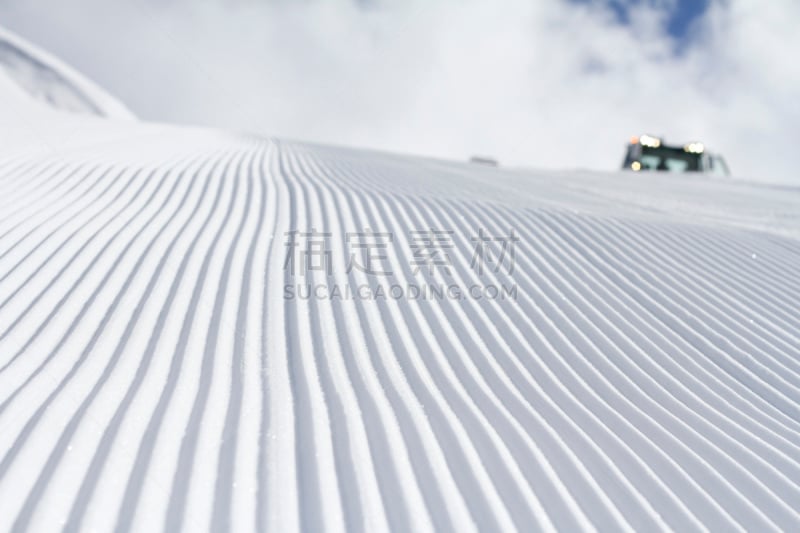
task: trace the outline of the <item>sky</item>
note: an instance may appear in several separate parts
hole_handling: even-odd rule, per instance
[[[494,157],[505,165],[553,169],[613,170],[620,166],[629,136],[647,132],[679,145],[697,139],[725,157],[737,178],[800,185],[793,147],[800,132],[800,63],[791,58],[800,47],[800,1],[774,0],[768,4],[754,0],[293,0],[71,0],[0,0],[0,24],[55,54],[119,97],[141,119],[204,125],[294,139],[464,160],[473,155]]]
[[[662,5],[666,14],[663,27],[667,34],[674,39],[678,47],[683,47],[689,44],[689,30],[693,22],[707,11],[709,7],[709,0],[676,0]],[[631,24],[630,9],[643,5],[641,0],[608,0],[598,3],[603,4],[614,13],[617,22],[626,25]],[[592,4],[592,0],[571,0],[579,4]]]

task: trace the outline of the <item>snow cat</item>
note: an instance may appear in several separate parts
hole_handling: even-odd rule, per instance
[[[720,155],[709,153],[702,142],[690,142],[681,146],[666,145],[661,138],[647,134],[639,136],[633,136],[628,144],[622,168],[626,170],[639,171],[697,172],[726,176],[731,175],[724,159]]]

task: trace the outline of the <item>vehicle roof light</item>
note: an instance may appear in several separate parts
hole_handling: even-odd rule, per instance
[[[684,151],[690,153],[694,153],[699,154],[704,152],[704,145],[699,142],[692,142],[684,145]]]
[[[639,137],[639,141],[642,146],[653,148],[658,148],[661,144],[661,140],[656,137],[648,135],[643,135]]]

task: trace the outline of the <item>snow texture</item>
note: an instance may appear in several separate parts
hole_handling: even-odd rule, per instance
[[[36,135],[0,151],[0,531],[239,531],[704,530],[797,530],[800,526],[800,241],[800,195],[797,190],[686,176],[517,170],[295,143],[230,133],[51,113],[44,143]],[[285,284],[400,286],[443,282],[464,286],[515,285],[518,299],[286,299]],[[287,267],[287,231],[328,231],[331,274],[319,269],[293,275]],[[347,232],[390,232],[382,278],[346,267],[351,255]],[[440,269],[414,271],[414,230],[450,230],[449,275]],[[517,235],[515,263],[476,271],[474,236]]]

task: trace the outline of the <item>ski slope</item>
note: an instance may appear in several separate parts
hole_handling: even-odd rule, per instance
[[[645,175],[510,170],[289,142],[221,132],[135,123],[97,123],[66,117],[94,135],[75,135],[57,151],[38,148],[2,154],[0,173],[0,530],[247,531],[626,529],[705,529],[794,530],[800,525],[800,294],[797,190],[734,182]],[[325,285],[437,282],[444,272],[413,271],[410,231],[430,228],[453,230],[449,281],[465,287],[474,283],[517,284],[515,300],[286,299],[283,286],[301,281]],[[293,279],[287,267],[287,231],[329,231],[332,273],[315,270]],[[366,228],[393,234],[385,262],[394,274],[382,280],[346,266],[350,252],[345,234]],[[498,236],[513,229],[518,236],[514,271],[476,273],[471,261],[478,229]]]
[[[0,41],[0,531],[283,531],[784,530],[800,529],[800,189],[684,176],[507,169],[299,143],[219,131],[135,122],[121,104],[44,53],[2,30]],[[459,287],[456,297],[411,297],[413,289]],[[376,250],[358,246],[379,234],[386,245]],[[504,236],[514,237],[514,259],[503,254]],[[318,248],[293,240],[313,230]],[[370,254],[381,256],[375,269],[363,267]],[[511,286],[509,298],[491,298]]]
[[[18,118],[24,117],[37,104],[43,107],[80,114],[127,120],[133,119],[133,114],[120,102],[98,86],[61,61],[11,32],[0,26],[0,94],[3,98],[3,104],[0,108],[0,118],[8,120],[5,114],[15,110]],[[24,115],[21,108],[26,108]]]

